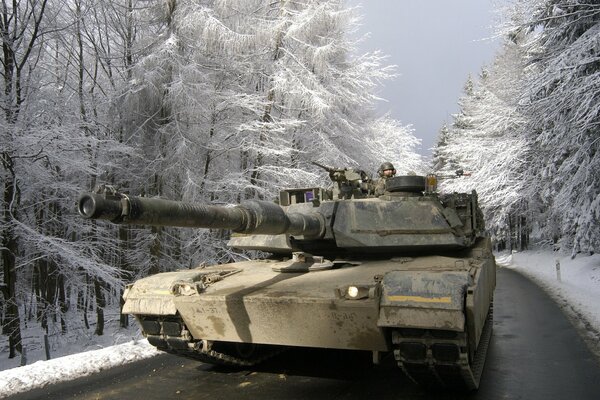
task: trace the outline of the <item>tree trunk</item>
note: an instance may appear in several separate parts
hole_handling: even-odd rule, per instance
[[[4,277],[4,285],[2,289],[6,305],[6,314],[3,328],[3,332],[9,336],[9,358],[16,357],[16,351],[22,354],[22,347],[20,323],[20,318],[17,299],[17,291],[16,256],[18,252],[18,243],[12,225],[13,214],[11,208],[15,205],[15,201],[18,197],[18,191],[14,177],[12,160],[6,153],[2,153],[2,164],[12,173],[4,183],[2,219],[5,224],[2,234],[0,248]]]
[[[99,278],[94,279],[94,285],[96,301],[96,305],[97,323],[95,331],[95,334],[99,336],[103,335],[104,331],[104,309],[106,305],[106,302],[103,290],[103,285]]]
[[[58,280],[58,308],[60,313],[61,333],[66,335],[67,331],[66,316],[67,310],[67,306],[65,290],[64,279],[63,275],[59,273]]]
[[[52,321],[57,323],[56,293],[57,295],[57,274],[56,267],[53,261],[46,260],[45,263],[47,266],[48,273],[47,276],[47,287],[46,298],[47,310],[48,314],[52,316]]]
[[[513,235],[512,218],[512,214],[509,214],[508,217],[508,229],[507,238],[509,249],[509,250],[512,254],[513,248]]]
[[[128,282],[130,279],[131,269],[127,260],[126,255],[129,250],[129,228],[125,226],[121,226],[119,227],[120,259],[120,269],[125,272],[123,277],[125,282]],[[120,290],[120,328],[127,328],[129,325],[129,319],[127,314],[123,314],[122,310],[124,305],[123,294],[123,290]]]
[[[129,327],[129,320],[128,315],[122,312],[125,301],[124,302],[123,295],[124,291],[120,289],[120,298],[119,296],[120,304],[120,326],[121,328],[125,328]]]
[[[88,299],[89,279],[87,273],[85,276],[85,285],[83,290],[78,290],[78,295],[77,304],[78,308],[83,314],[83,319],[86,329],[89,329],[90,327],[87,314],[88,304]]]
[[[521,216],[520,218],[521,222],[521,235],[520,240],[521,238],[520,244],[521,250],[525,250],[528,248],[529,238],[529,231],[527,223],[527,220],[525,216]]]
[[[160,264],[161,246],[161,242],[162,232],[163,228],[158,226],[151,227],[151,232],[154,238],[150,247],[150,262],[149,275],[153,275],[160,272]]]
[[[48,333],[48,315],[49,309],[48,296],[49,290],[48,286],[49,282],[48,273],[48,267],[46,259],[41,259],[37,260],[36,264],[37,276],[39,290],[37,300],[38,298],[38,302],[39,316],[42,328]]]

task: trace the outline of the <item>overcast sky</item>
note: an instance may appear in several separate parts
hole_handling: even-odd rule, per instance
[[[492,63],[494,54],[500,48],[500,40],[492,40],[494,33],[493,26],[499,15],[494,11],[494,0],[348,0],[349,5],[360,5],[363,18],[360,34],[371,34],[361,45],[360,51],[364,52],[379,49],[390,57],[388,63],[397,65],[398,78],[388,82],[379,95],[390,102],[378,105],[379,114],[387,112],[405,125],[411,124],[415,130],[415,136],[422,140],[421,154],[430,155],[440,129],[444,122],[451,122],[451,114],[458,112],[457,103],[469,74],[476,78],[484,65]]]

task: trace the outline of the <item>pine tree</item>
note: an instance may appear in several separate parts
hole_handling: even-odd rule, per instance
[[[531,41],[527,49],[531,57],[529,83],[531,94],[524,108],[531,121],[531,137],[540,161],[532,164],[533,174],[539,177],[535,191],[540,193],[548,211],[545,219],[552,222],[543,228],[547,235],[562,237],[563,248],[572,250],[573,255],[580,251],[596,251],[600,245],[599,215],[600,211],[600,180],[597,173],[600,169],[600,163],[597,119],[600,107],[597,94],[599,72],[597,39],[600,26],[599,5],[594,1],[547,1],[538,6],[529,26],[537,28],[535,41]]]
[[[496,240],[505,240],[511,235],[510,220],[516,212],[520,214],[524,199],[524,182],[523,178],[524,164],[528,148],[525,140],[522,136],[522,128],[526,120],[518,112],[519,81],[518,77],[522,68],[522,57],[516,45],[507,44],[503,52],[498,55],[493,65],[483,70],[478,83],[469,78],[465,87],[465,94],[459,102],[461,108],[459,114],[455,115],[453,123],[438,143],[436,150],[438,171],[444,176],[450,176],[458,169],[466,171],[470,174],[461,178],[444,181],[442,188],[451,191],[464,191],[477,190],[489,231]]]

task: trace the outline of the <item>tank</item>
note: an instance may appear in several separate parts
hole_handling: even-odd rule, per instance
[[[85,218],[106,220],[119,224],[139,224],[232,230],[228,246],[244,250],[259,250],[270,254],[267,258],[161,273],[141,279],[125,289],[123,312],[134,316],[151,344],[164,351],[206,362],[236,366],[251,366],[292,346],[370,351],[374,363],[391,356],[402,371],[418,384],[469,391],[478,388],[492,329],[493,296],[496,279],[496,267],[489,238],[484,235],[484,225],[476,193],[437,194],[435,176],[399,176],[387,179],[385,193],[377,198],[373,193],[373,183],[362,170],[324,167],[334,183],[331,189],[313,187],[282,190],[276,202],[250,200],[235,206],[204,205],[126,195],[106,186],[79,196],[78,211]]]

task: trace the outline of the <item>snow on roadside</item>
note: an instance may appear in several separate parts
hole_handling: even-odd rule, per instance
[[[134,341],[101,349],[66,356],[46,361],[39,361],[26,366],[0,371],[0,398],[30,390],[43,387],[47,385],[70,380],[90,375],[99,371],[151,357],[161,353],[145,340]]]
[[[516,270],[529,278],[546,291],[566,313],[586,341],[591,350],[600,358],[600,253],[591,256],[577,255],[576,259],[548,250],[529,250],[529,251],[499,254],[496,257],[497,265]],[[560,268],[560,282],[557,272],[557,261]]]

